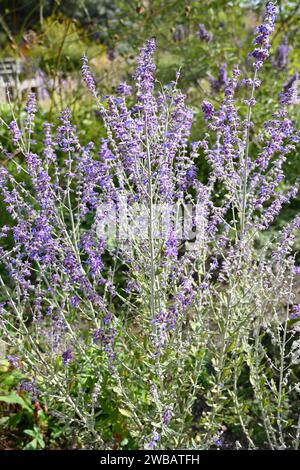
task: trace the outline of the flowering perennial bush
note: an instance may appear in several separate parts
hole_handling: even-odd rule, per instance
[[[81,143],[69,110],[62,111],[57,128],[51,123],[44,123],[43,152],[37,153],[34,137],[35,95],[28,95],[25,123],[19,124],[15,118],[7,127],[19,158],[8,155],[11,171],[3,166],[0,171],[1,194],[12,224],[1,228],[0,320],[3,341],[8,344],[10,365],[23,371],[27,378],[19,386],[56,415],[69,431],[79,433],[82,444],[94,448],[184,448],[205,449],[226,444],[230,432],[236,447],[281,449],[299,447],[300,423],[298,406],[300,347],[298,322],[300,307],[294,304],[293,284],[300,270],[295,264],[292,248],[300,217],[287,224],[275,239],[264,245],[260,244],[260,234],[268,229],[284,205],[296,195],[297,189],[284,186],[283,163],[300,136],[288,116],[288,108],[296,100],[296,78],[292,77],[284,86],[277,107],[262,129],[256,130],[252,121],[256,89],[261,86],[259,72],[269,55],[269,38],[274,29],[276,7],[269,2],[262,24],[257,30],[253,60],[253,78],[241,78],[238,66],[223,82],[225,98],[217,110],[206,100],[202,107],[208,129],[204,139],[190,143],[189,138],[193,116],[177,86],[178,79],[166,86],[155,82],[154,40],[150,39],[141,50],[134,79],[134,88],[123,82],[117,89],[117,96],[99,96],[85,55],[82,59],[82,77],[95,100],[107,135],[101,142]],[[205,185],[197,179],[197,156],[203,152],[212,169]],[[201,24],[198,36],[207,42],[212,38]],[[249,94],[239,109],[235,97]],[[260,151],[253,143],[261,142]]]

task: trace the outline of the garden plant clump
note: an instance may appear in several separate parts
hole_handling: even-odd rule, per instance
[[[141,50],[132,86],[124,82],[116,89],[116,96],[99,95],[86,55],[82,59],[82,77],[96,103],[106,137],[82,145],[68,109],[61,111],[58,126],[45,121],[43,131],[43,152],[36,151],[41,137],[35,130],[36,99],[33,93],[28,96],[25,121],[5,123],[15,151],[6,155],[9,164],[0,168],[1,197],[6,207],[8,222],[1,230],[0,322],[2,339],[7,348],[9,365],[23,374],[16,391],[21,397],[25,393],[42,409],[56,418],[70,444],[93,449],[184,449],[243,448],[298,449],[300,436],[299,394],[300,390],[300,305],[295,304],[294,285],[300,270],[296,265],[293,242],[300,225],[300,216],[294,218],[274,237],[262,238],[285,205],[296,196],[297,188],[284,185],[283,165],[300,138],[287,111],[297,101],[296,77],[291,77],[284,85],[277,104],[261,129],[255,126],[255,95],[261,84],[263,66],[269,55],[269,41],[275,27],[276,6],[270,1],[254,41],[254,49],[249,55],[253,70],[253,77],[242,77],[238,66],[224,81],[224,99],[218,107],[204,100],[202,108],[207,128],[205,138],[195,142],[190,139],[193,113],[185,104],[185,97],[178,88],[179,74],[166,87],[155,80],[155,39],[150,39]],[[197,157],[204,154],[210,166],[207,182],[201,182],[197,176]]]

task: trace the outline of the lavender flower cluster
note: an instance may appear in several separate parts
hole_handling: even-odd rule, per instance
[[[260,69],[263,65],[264,61],[269,57],[269,52],[270,46],[269,39],[274,31],[275,25],[275,21],[277,8],[273,2],[268,2],[265,13],[263,19],[263,23],[256,29],[257,35],[255,39],[254,44],[258,46],[253,52],[249,54],[251,56],[255,59],[254,66],[256,69]]]

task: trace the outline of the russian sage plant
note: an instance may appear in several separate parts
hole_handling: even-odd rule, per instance
[[[293,283],[300,270],[295,264],[293,242],[300,224],[300,216],[291,221],[273,238],[262,244],[261,234],[268,230],[283,206],[296,196],[297,189],[284,186],[283,165],[299,139],[299,132],[288,117],[288,108],[296,101],[296,76],[284,85],[277,107],[261,129],[256,129],[252,120],[261,69],[269,54],[269,39],[274,29],[276,8],[270,1],[255,40],[255,48],[251,54],[253,78],[242,78],[238,66],[222,83],[225,98],[216,110],[208,100],[203,102],[202,108],[207,127],[205,137],[195,143],[189,140],[193,116],[177,86],[179,77],[165,87],[155,81],[154,40],[150,39],[141,50],[133,86],[123,83],[116,89],[116,96],[100,96],[86,56],[82,58],[83,79],[96,102],[106,135],[102,140],[81,144],[69,110],[62,110],[57,127],[50,123],[44,123],[43,151],[38,151],[40,135],[34,140],[36,105],[34,93],[28,96],[25,121],[5,123],[17,155],[6,153],[10,168],[0,169],[1,194],[11,224],[1,227],[1,335],[9,350],[8,361],[28,377],[18,385],[51,411],[68,430],[79,435],[82,445],[96,449],[129,448],[184,448],[205,449],[225,445],[229,433],[235,436],[232,446],[251,448],[298,448],[300,432],[298,401],[300,349],[299,330],[300,305],[294,305]],[[197,177],[198,155],[204,155],[211,167],[207,182],[200,182]]]

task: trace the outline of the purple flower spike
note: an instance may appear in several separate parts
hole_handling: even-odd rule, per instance
[[[209,44],[212,40],[213,36],[212,33],[207,31],[205,25],[203,24],[199,24],[197,33],[196,33],[200,40],[208,43]]]
[[[297,73],[295,73],[285,84],[282,91],[279,96],[279,101],[282,106],[288,106],[296,103],[297,101],[298,96],[297,91],[297,82],[299,77]]]
[[[156,448],[158,442],[161,440],[161,436],[157,433],[153,433],[150,440],[150,441],[148,445],[150,450],[151,449],[152,450]]]
[[[214,115],[214,108],[212,104],[207,101],[203,101],[202,105],[202,109],[204,116],[204,117],[206,121],[211,119]]]
[[[274,28],[277,9],[273,2],[269,2],[267,6],[266,11],[263,18],[263,23],[255,30],[258,34],[253,43],[259,46],[253,52],[248,55],[251,56],[255,59],[254,66],[256,69],[260,69],[265,61],[269,56],[269,52],[270,46],[269,39],[270,35],[274,32]]]
[[[122,83],[116,88],[116,92],[118,95],[125,96],[130,96],[132,92],[132,88],[131,86],[126,84],[127,83]]]
[[[85,54],[84,54],[81,60],[82,62],[82,77],[87,86],[88,89],[94,94],[96,93],[96,89],[95,80],[90,69],[88,64],[88,60]]]
[[[13,144],[16,145],[21,140],[22,136],[22,132],[19,128],[17,123],[14,119],[9,125],[10,135],[11,133]]]
[[[172,417],[173,411],[173,404],[172,404],[170,405],[169,405],[163,415],[163,423],[164,425],[168,425]]]

